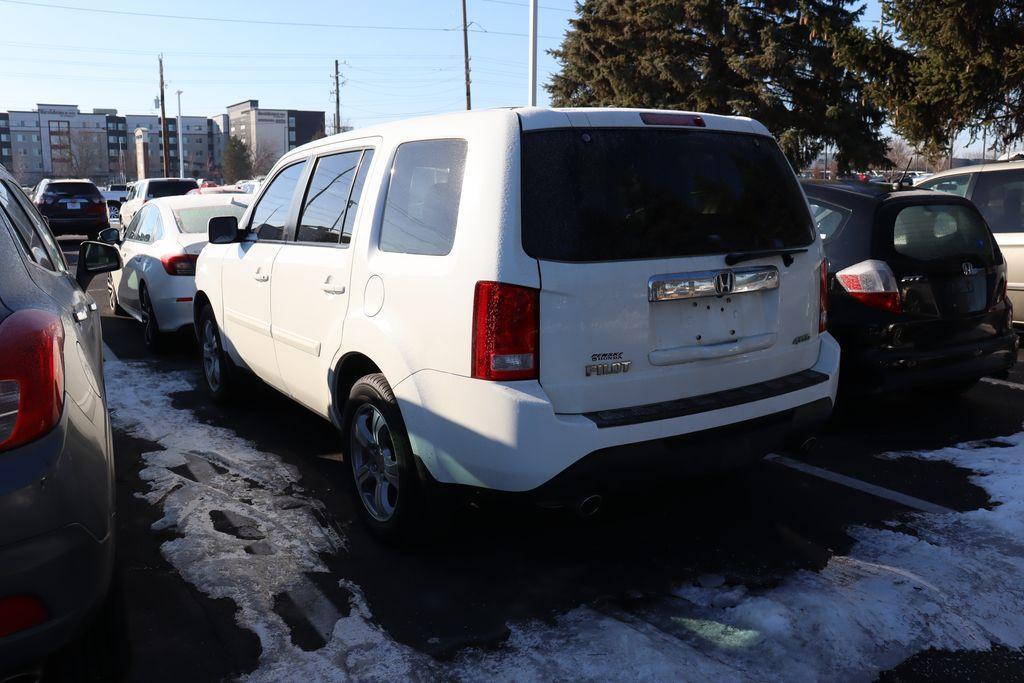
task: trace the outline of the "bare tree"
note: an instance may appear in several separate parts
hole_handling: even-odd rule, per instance
[[[71,134],[70,145],[70,156],[69,163],[72,174],[77,177],[87,177],[106,176],[109,172],[106,145],[106,134],[101,132],[77,131]]]
[[[279,157],[273,150],[264,149],[262,150],[254,150],[252,154],[252,170],[254,175],[264,175],[268,173]]]

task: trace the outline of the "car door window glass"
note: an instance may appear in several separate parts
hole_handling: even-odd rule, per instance
[[[366,178],[374,153],[374,149],[368,149],[364,151],[359,167],[355,182],[351,193],[345,217],[341,240],[344,245],[350,243],[354,227],[354,222],[358,212],[358,207],[362,197],[362,193]]]
[[[284,235],[286,222],[293,196],[304,166],[304,161],[292,165],[281,171],[269,184],[253,211],[250,228],[260,240],[281,240]]]
[[[147,207],[140,215],[135,229],[133,233],[128,239],[136,242],[147,243],[152,243],[154,234],[158,228],[159,218],[159,210],[154,207]]]
[[[123,240],[134,240],[134,236],[137,229],[145,212],[144,210],[139,210],[135,215],[124,232]]]
[[[945,192],[962,197],[966,196],[971,174],[964,174],[962,175],[948,176],[924,182],[920,184],[920,188]]]
[[[57,270],[68,273],[68,264],[63,252],[48,225],[26,195],[16,185],[8,184],[11,194],[22,213],[32,225],[42,240],[43,246]]]
[[[972,199],[988,223],[992,231],[997,233],[1024,232],[1024,170],[980,173]]]
[[[317,160],[315,169],[306,193],[297,231],[296,241],[328,244],[339,244],[353,183],[362,153],[360,150],[321,157]]]
[[[413,142],[400,145],[396,153],[385,206],[380,238],[381,251],[429,255],[444,255],[449,253],[453,244],[461,195],[467,145],[465,140],[450,139]]]
[[[15,199],[14,192],[5,181],[1,181],[0,186],[0,206],[4,212],[7,219],[14,227],[26,249],[37,264],[53,271],[57,270],[45,246],[42,238],[33,226],[25,213]]]
[[[815,199],[810,199],[809,205],[816,230],[824,242],[828,241],[835,236],[844,225],[852,214],[850,210]]]

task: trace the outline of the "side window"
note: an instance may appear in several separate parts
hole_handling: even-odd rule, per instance
[[[467,145],[466,140],[448,139],[405,143],[399,146],[393,164],[381,228],[380,247],[382,251],[429,255],[444,255],[449,253],[453,245],[461,195]]]
[[[250,228],[260,240],[281,240],[284,235],[287,217],[295,190],[304,167],[304,162],[299,162],[284,169],[272,180],[253,210]]]
[[[68,265],[63,252],[49,227],[36,208],[20,188],[12,183],[8,183],[8,189],[22,215],[32,224],[42,241],[43,246],[56,269],[64,272],[68,272]]]
[[[811,197],[808,201],[815,227],[823,241],[828,241],[839,232],[853,213],[849,210]]]
[[[944,192],[962,197],[966,196],[971,174],[965,174],[961,175],[949,176],[927,181],[920,184],[921,188]]]
[[[980,173],[972,199],[988,223],[991,230],[997,233],[1024,232],[1024,170],[1011,170]]]
[[[362,154],[361,150],[321,157],[316,162],[316,166],[306,193],[297,231],[296,241],[330,244],[339,244],[353,183]]]
[[[358,207],[361,200],[366,178],[374,153],[374,149],[368,149],[364,151],[355,182],[348,203],[341,240],[344,245],[350,243],[354,227],[354,222],[358,212]]]
[[[138,228],[145,213],[146,207],[144,207],[136,212],[128,226],[125,230],[124,235],[124,240],[134,240],[135,233]]]
[[[13,191],[6,181],[0,181],[0,206],[20,237],[23,244],[35,262],[52,271],[57,270],[39,234],[34,228],[27,216],[18,204]]]
[[[160,215],[159,209],[154,206],[148,206],[141,212],[133,234],[129,239],[136,242],[149,243],[153,241],[155,232],[159,229]]]

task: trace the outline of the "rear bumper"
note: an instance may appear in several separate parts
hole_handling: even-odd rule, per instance
[[[926,351],[913,351],[885,348],[875,348],[860,350],[846,350],[844,357],[844,388],[848,383],[851,389],[862,392],[878,392],[895,391],[939,384],[977,379],[1007,370],[1015,364],[1019,343],[1018,335],[1012,330],[1005,334],[986,340]]]
[[[817,363],[810,369],[827,377],[812,385],[736,405],[633,424],[601,427],[586,415],[556,414],[538,382],[489,382],[428,370],[418,372],[393,387],[416,454],[436,481],[519,493],[538,489],[583,460],[611,463],[607,465],[579,465],[584,474],[589,467],[616,469],[616,463],[630,457],[672,458],[685,469],[701,469],[701,463],[719,465],[734,454],[747,458],[768,452],[788,437],[807,429],[828,416],[835,399],[839,366],[839,346],[830,335],[823,335]]]
[[[149,292],[161,331],[166,332],[175,332],[183,328],[190,328],[194,326],[193,307],[193,302],[196,291],[195,278],[188,276],[165,276],[158,285],[154,283],[150,285]]]
[[[49,433],[37,440],[3,454],[0,472],[0,599],[17,596],[35,597],[43,604],[48,618],[40,625],[0,638],[0,680],[6,671],[40,660],[68,642],[105,597],[113,567],[114,535],[113,477],[111,438],[105,407],[100,402],[95,408],[94,421],[68,396],[60,423]]]
[[[30,596],[39,599],[46,608],[48,619],[39,626],[0,638],[0,673],[41,660],[72,639],[102,602],[108,589],[114,561],[114,543],[112,531],[106,538],[97,540],[81,525],[73,524],[59,530],[0,548],[0,598],[12,596]]]
[[[60,235],[67,234],[76,234],[74,230],[100,230],[109,227],[109,223],[107,215],[92,217],[58,218],[48,217],[48,222],[53,232]]]

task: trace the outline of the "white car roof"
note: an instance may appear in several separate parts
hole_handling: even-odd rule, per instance
[[[209,206],[228,205],[233,203],[243,208],[248,206],[251,195],[241,194],[196,194],[165,197],[150,200],[149,204],[154,204],[175,211],[183,209]]]
[[[499,109],[484,109],[413,118],[370,126],[312,141],[287,153],[286,157],[300,156],[311,150],[350,140],[365,139],[369,137],[393,135],[407,136],[410,130],[439,122],[474,124],[482,123],[486,117],[493,119],[503,113],[510,117],[518,117],[522,130],[536,130],[548,128],[587,127],[659,127],[658,124],[647,124],[642,121],[641,114],[676,114],[696,116],[702,118],[705,130],[749,133],[770,136],[768,129],[758,121],[745,117],[676,110],[617,108],[565,108],[512,107]]]
[[[1017,170],[1024,169],[1024,161],[1006,161],[1002,162],[996,162],[974,165],[963,166],[938,172],[928,177],[929,181],[939,178],[952,175],[958,175],[966,173],[991,172],[1007,170]]]

